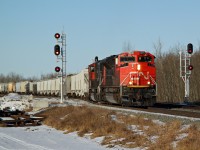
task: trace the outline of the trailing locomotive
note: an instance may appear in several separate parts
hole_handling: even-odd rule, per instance
[[[96,101],[104,101],[117,104],[145,106],[152,106],[156,101],[156,71],[155,64],[154,59],[155,61],[155,56],[150,53],[142,51],[136,51],[132,53],[125,52],[118,55],[113,55],[99,61],[97,56],[95,59],[95,62],[89,65],[88,69],[89,73],[89,99]]]

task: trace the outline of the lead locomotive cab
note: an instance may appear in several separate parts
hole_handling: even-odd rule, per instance
[[[156,101],[156,79],[155,56],[150,53],[142,51],[135,51],[132,53],[122,53],[118,55],[113,55],[101,60],[95,59],[96,61],[90,65],[89,65],[88,69],[89,73],[89,99],[96,101],[105,101],[110,103],[123,104],[142,106],[152,106]]]

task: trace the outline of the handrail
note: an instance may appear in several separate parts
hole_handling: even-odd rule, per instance
[[[129,75],[139,73],[137,72],[129,72],[126,77],[120,84],[120,87],[128,77]]]
[[[155,80],[154,80],[152,76],[150,76],[150,78],[152,81],[156,86],[156,97],[157,95],[157,84]]]
[[[139,72],[139,76],[140,74],[143,75],[146,80],[150,79],[149,78],[149,72],[147,72],[147,76],[145,76],[143,72]]]
[[[156,82],[150,74],[150,78],[154,84],[158,84]]]

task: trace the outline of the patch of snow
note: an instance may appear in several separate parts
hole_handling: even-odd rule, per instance
[[[121,139],[116,139],[109,142],[113,143],[125,140],[125,138],[119,138]]]
[[[191,125],[182,125],[182,127],[180,131],[183,131],[188,129]]]
[[[177,145],[177,143],[181,140],[182,140],[188,136],[188,133],[181,133],[183,134],[179,134],[176,138],[174,142],[172,144],[175,149]]]
[[[18,110],[17,109],[22,111],[23,110],[30,108],[32,104],[31,105],[32,94],[31,96],[23,95],[22,96],[16,93],[9,93],[9,94],[5,96],[0,98],[0,108],[1,110],[5,108],[10,108],[11,112],[12,111]]]
[[[116,121],[117,121],[117,116],[115,115],[111,115],[111,120]]]
[[[176,138],[177,141],[178,139],[178,141],[183,139],[188,136],[188,133],[181,133],[183,134],[179,134]]]
[[[92,139],[89,137],[91,137],[93,133],[88,133],[84,134],[84,137],[88,139]]]
[[[105,137],[103,136],[99,137],[97,137],[91,140],[97,143],[101,144]]]
[[[21,100],[22,96],[16,93],[10,93],[2,98],[5,100]]]
[[[151,136],[148,138],[152,143],[156,143],[156,140],[160,137],[158,136]]]
[[[153,120],[152,119],[153,123],[159,124],[157,125],[164,126],[165,124],[165,123],[159,120]]]
[[[107,147],[100,144],[104,138],[103,136],[98,138],[90,139],[83,137],[78,137],[77,132],[73,132],[65,135],[63,131],[59,131],[53,128],[43,125],[42,126],[32,127],[18,127],[6,128],[0,127],[0,149],[10,149],[31,150],[82,150],[130,150],[129,148],[123,148],[119,146],[118,146],[111,148],[107,148]],[[141,148],[137,148],[137,149],[133,148],[135,149],[130,149],[133,150],[142,150]]]
[[[142,130],[138,129],[139,127],[139,125],[132,125],[128,126],[128,129],[131,130],[136,134],[140,135],[144,135],[144,132]]]
[[[114,148],[107,148],[104,146],[100,145],[101,142],[104,137],[102,137],[96,138],[91,140],[83,137],[79,137],[75,132],[67,134],[63,134],[63,131],[59,131],[49,127],[45,126],[41,125],[43,126],[32,127],[4,128],[0,127],[0,149],[6,149],[35,150],[87,150],[129,150],[126,148],[120,148],[122,147]]]

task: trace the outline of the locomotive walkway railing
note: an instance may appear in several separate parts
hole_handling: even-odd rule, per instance
[[[157,94],[157,83],[156,82],[151,75],[150,76],[148,71],[147,76],[143,75],[145,74],[142,72],[129,72],[122,82],[120,84],[121,87],[123,84],[130,75],[130,79],[132,74],[137,74],[138,78],[140,75],[144,76],[144,77],[146,80],[150,79],[153,83],[154,84],[156,85],[156,96]],[[139,79],[138,80],[139,82]],[[139,84],[138,83],[138,85],[139,85]]]

